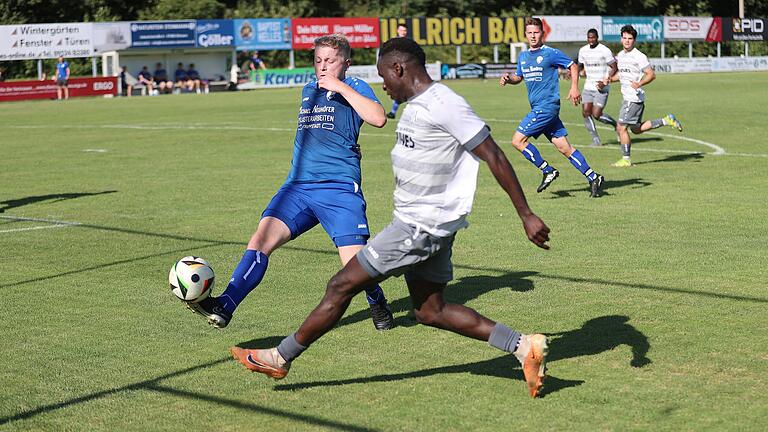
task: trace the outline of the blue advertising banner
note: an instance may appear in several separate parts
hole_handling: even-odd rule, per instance
[[[196,35],[196,46],[204,48],[213,47],[225,47],[234,45],[234,25],[233,20],[197,20]]]
[[[630,16],[624,17],[617,16],[609,17],[602,17],[602,40],[610,42],[616,42],[621,40],[621,28],[626,25],[632,25],[637,31],[637,42],[662,42],[664,38],[664,34],[663,17],[634,17]]]
[[[235,43],[237,50],[286,50],[291,49],[291,20],[287,18],[271,18],[263,19],[234,19]]]
[[[196,23],[192,20],[187,21],[140,22],[132,22],[130,26],[131,28],[131,48],[191,48],[195,47],[195,35]]]

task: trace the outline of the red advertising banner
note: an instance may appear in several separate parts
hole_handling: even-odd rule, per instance
[[[317,37],[337,33],[344,34],[349,40],[351,48],[374,48],[380,46],[379,18],[295,18],[291,20],[292,30],[292,48],[297,49],[310,49],[314,47],[314,41]]]
[[[38,99],[57,99],[57,87],[55,81],[49,80],[45,81],[24,81],[0,82],[0,102],[21,100]],[[117,95],[117,77],[97,77],[95,78],[71,78],[68,82],[69,96],[72,97],[107,95]]]

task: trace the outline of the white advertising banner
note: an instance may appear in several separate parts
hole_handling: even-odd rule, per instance
[[[698,73],[721,72],[752,71],[764,71],[768,70],[768,56],[760,56],[758,57],[745,57],[695,58],[667,58],[663,59],[657,58],[653,58],[649,59],[654,69],[658,73]]]
[[[670,17],[664,16],[664,33],[665,39],[672,40],[706,40],[714,19],[713,17]]]
[[[94,51],[99,52],[115,51],[125,49],[130,47],[132,42],[131,37],[131,22],[111,22],[109,23],[94,23],[93,38]]]
[[[81,57],[90,57],[94,55],[93,42],[93,23],[55,23],[53,24],[24,24],[0,26],[0,60],[21,60],[55,58],[61,56],[66,58]]]
[[[601,16],[537,16],[543,20],[545,34],[544,39],[545,42],[582,42],[586,43],[587,31],[593,28],[599,32],[602,26],[602,20]]]
[[[376,65],[351,65],[347,71],[347,76],[359,78],[370,84],[375,83],[383,83],[383,79],[378,75],[378,71]],[[425,65],[428,73],[433,80],[437,81],[441,81],[441,63],[428,63]]]

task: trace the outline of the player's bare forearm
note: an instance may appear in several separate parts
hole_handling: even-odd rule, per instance
[[[505,73],[501,76],[500,80],[500,84],[501,86],[505,86],[507,84],[516,85],[522,82],[523,78],[519,76],[515,75],[510,75],[510,73]]]
[[[569,68],[570,75],[571,79],[571,86],[568,97],[572,102],[574,106],[578,105],[581,101],[581,96],[580,92],[578,88],[579,72],[578,66],[576,63],[572,63]]]
[[[608,76],[610,80],[615,75],[617,75],[618,71],[617,63],[618,62],[614,61],[609,65],[610,68]]]
[[[528,239],[539,247],[549,249],[546,243],[549,239],[549,229],[540,218],[533,213],[529,207],[523,191],[512,167],[504,152],[498,146],[490,135],[477,147],[472,151],[475,155],[487,163],[489,168],[499,184],[503,188],[510,198],[523,224]]]
[[[640,81],[640,86],[642,86],[646,85],[655,80],[656,77],[655,72],[651,67],[649,67],[644,70],[644,74],[642,79]]]
[[[385,111],[381,104],[370,99],[362,95],[346,84],[342,82],[337,91],[349,102],[352,107],[360,116],[365,122],[375,127],[380,128],[386,124],[387,120]]]
[[[579,68],[578,66],[574,61],[569,68],[570,75],[572,84],[571,85],[572,88],[576,88],[578,91],[579,72]]]

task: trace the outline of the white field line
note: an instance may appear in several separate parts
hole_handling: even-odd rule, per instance
[[[713,143],[683,136],[656,132],[644,132],[644,134],[658,136],[690,142],[702,145],[710,148],[714,151],[708,154],[712,155],[732,155],[726,152],[725,149]],[[518,121],[503,119],[487,119],[488,121],[510,123],[515,123]],[[606,126],[599,125],[595,125],[597,129],[601,129],[611,131],[615,130]],[[571,126],[580,126],[580,124],[569,122],[563,122],[563,124]],[[768,157],[768,154],[764,155],[754,155],[752,156]],[[689,153],[699,153],[701,152],[691,152]],[[632,151],[636,150],[634,147]]]
[[[285,128],[271,127],[242,126],[237,124],[219,123],[215,124],[180,125],[176,124],[154,124],[150,125],[134,124],[69,125],[10,125],[4,127],[19,129],[122,129],[145,130],[220,130],[253,131],[294,132],[296,127]],[[712,151],[705,154],[720,156],[732,156],[768,158],[768,154],[752,153],[730,153],[717,144],[693,138],[677,135],[654,132],[645,132],[645,134],[659,136],[693,143],[709,147]],[[691,150],[655,149],[642,146],[633,148],[633,151],[669,153],[683,153],[692,154],[703,153],[700,151]],[[392,133],[380,133],[362,132],[362,136],[392,137]],[[485,119],[490,122],[515,123],[518,121],[511,119]],[[591,149],[615,149],[611,147],[589,147]],[[600,129],[612,131],[611,128],[595,125]],[[563,123],[572,126],[579,126],[579,124],[568,122]]]
[[[44,229],[61,228],[80,225],[80,223],[76,222],[46,219],[0,215],[0,219],[29,222],[41,222],[49,224],[45,225],[12,229],[0,230],[0,233],[6,233],[27,231]]]
[[[0,230],[0,234],[5,233],[17,232],[26,231],[46,229],[59,228],[64,228],[72,225],[44,225],[42,226],[38,226],[12,229]]]

